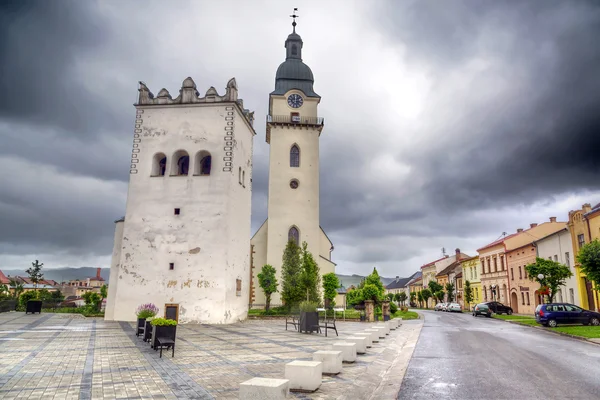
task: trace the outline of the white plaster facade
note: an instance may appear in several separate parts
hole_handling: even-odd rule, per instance
[[[155,99],[144,84],[140,83],[134,134],[129,186],[125,218],[116,223],[114,247],[105,320],[135,321],[135,310],[140,304],[155,303],[163,316],[167,304],[177,307],[179,323],[232,323],[246,318],[250,283],[250,237],[253,139],[253,115],[243,108],[234,78],[228,82],[225,95],[220,96],[212,86],[201,98],[191,77],[183,82],[179,96],[174,100],[164,88]]]
[[[268,218],[250,240],[253,247],[253,292],[250,298],[252,304],[265,304],[265,296],[258,284],[257,276],[264,264],[273,265],[277,272],[277,279],[281,284],[281,269],[283,253],[289,238],[290,229],[294,228],[298,230],[299,245],[307,241],[308,249],[313,255],[319,266],[321,275],[335,271],[335,265],[331,260],[332,243],[320,226],[319,189],[319,139],[323,126],[323,119],[318,116],[318,105],[321,99],[312,89],[313,78],[310,70],[301,60],[302,39],[294,31],[286,41],[287,59],[279,67],[276,77],[276,89],[270,94],[267,121],[266,141],[270,144],[269,163],[269,177]],[[299,166],[292,166],[291,153],[294,146],[299,150]],[[302,105],[294,108],[288,99],[293,95],[302,97]],[[281,304],[280,293],[273,293],[271,300],[272,305]],[[293,182],[297,183],[297,187],[293,187]]]
[[[567,227],[565,229],[539,240],[535,242],[538,257],[547,259],[551,259],[569,267],[574,276],[567,279],[564,286],[561,286],[557,294],[554,299],[555,302],[566,302],[580,306],[580,297],[578,291],[577,279],[575,275],[573,249],[571,235]]]

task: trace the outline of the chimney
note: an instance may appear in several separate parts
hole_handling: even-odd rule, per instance
[[[583,212],[584,214],[590,212],[592,210],[591,205],[590,203],[587,203],[582,205]]]
[[[97,271],[96,278],[101,278],[101,268],[97,268]]]
[[[555,223],[556,221],[556,217],[550,217],[549,219],[551,223]]]
[[[400,281],[399,280],[399,276],[396,276],[396,282]]]
[[[456,248],[455,251],[456,256],[455,261],[459,261],[461,258],[461,252],[459,248]]]
[[[517,233],[519,233],[523,232],[523,229],[522,228],[518,228],[517,231]]]
[[[535,227],[539,225],[536,223],[531,223],[530,226],[530,228],[534,228]]]

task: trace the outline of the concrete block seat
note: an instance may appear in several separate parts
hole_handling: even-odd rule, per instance
[[[385,323],[379,323],[381,324],[377,324],[373,327],[377,328],[381,328],[384,329],[386,335],[388,335],[390,334],[390,330],[389,325],[388,325]]]
[[[356,344],[356,351],[358,354],[362,354],[366,353],[367,343],[367,338],[363,336],[353,336],[349,337],[344,338],[347,342]]]
[[[384,327],[379,327],[375,326],[372,328],[377,334],[379,339],[385,339],[386,337],[386,328]]]
[[[379,339],[380,330],[378,329],[368,328],[370,329],[365,329],[365,331],[363,332],[371,334],[371,340],[374,344],[375,343],[379,342],[380,338]]]
[[[323,368],[323,363],[318,361],[302,361],[296,360],[285,365],[285,377],[289,382],[289,387],[290,391],[295,391],[312,392],[317,390],[321,384]]]
[[[256,377],[240,384],[239,399],[248,400],[275,400],[286,399],[289,394],[289,380],[285,379],[273,379]]]
[[[397,328],[397,324],[394,320],[390,320],[386,322],[386,324],[390,330],[396,330]]]
[[[372,337],[372,333],[370,332],[358,332],[351,335],[354,337],[363,337],[367,340],[365,341],[366,345],[367,349],[368,348],[372,347],[372,342],[373,344],[371,337]]]
[[[342,358],[343,362],[351,363],[355,362],[357,357],[357,353],[356,349],[357,347],[355,343],[347,342],[334,342],[331,348],[335,351],[342,351]]]
[[[321,350],[313,353],[313,361],[323,362],[322,372],[324,374],[339,374],[342,370],[342,364],[343,360],[341,351],[325,351]]]

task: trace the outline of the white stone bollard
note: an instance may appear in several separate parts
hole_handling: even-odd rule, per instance
[[[390,330],[396,330],[397,328],[397,323],[392,318],[392,320],[385,321],[387,325]]]
[[[358,354],[362,354],[366,353],[367,343],[367,338],[359,336],[350,336],[352,337],[347,337],[345,338],[347,342],[354,343],[356,344],[356,351]]]
[[[342,363],[343,359],[341,351],[324,351],[320,350],[313,353],[313,361],[318,361],[322,362],[322,374],[337,374],[341,372],[342,368]]]
[[[375,328],[383,328],[385,332],[386,335],[389,335],[390,331],[389,325],[388,325],[385,323],[381,323],[376,325],[375,324]]]
[[[377,332],[380,339],[385,339],[386,335],[386,330],[388,330],[384,327],[378,326],[373,327]]]
[[[334,351],[342,351],[342,358],[343,362],[351,363],[356,361],[357,356],[356,345],[355,343],[343,342],[335,342],[332,347]]]
[[[322,362],[314,361],[302,361],[296,360],[285,365],[285,378],[289,380],[289,389],[292,391],[309,391],[311,392],[316,390],[320,387],[321,383],[323,366]]]
[[[274,379],[255,377],[240,384],[239,399],[246,400],[275,400],[286,399],[289,393],[289,380],[285,379]]]
[[[371,335],[371,341],[374,343],[379,342],[379,329],[370,328],[365,330],[366,333],[370,333]]]
[[[356,337],[364,337],[366,340],[366,347],[368,348],[372,347],[372,341],[371,336],[372,338],[372,333],[370,332],[360,332],[356,333],[351,334]]]

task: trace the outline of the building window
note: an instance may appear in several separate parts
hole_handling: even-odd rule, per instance
[[[520,265],[519,268],[519,279],[522,279],[522,269]]]
[[[581,249],[585,243],[584,235],[582,234],[580,234],[577,236],[578,240],[578,245],[579,249]]]
[[[511,280],[514,280],[514,270],[515,269],[511,268]]]
[[[565,263],[567,267],[568,267],[572,266],[570,264],[570,254],[569,252],[565,252]]]
[[[297,189],[299,185],[299,181],[295,179],[294,179],[290,181],[290,188],[295,189]]]
[[[521,292],[522,301],[522,305],[525,305],[525,296],[524,292]]]
[[[288,233],[288,241],[292,241],[297,245],[299,245],[299,232],[297,228],[295,227],[291,227]]]
[[[242,169],[243,168],[239,167],[238,178],[239,183],[241,186],[242,182]]]
[[[527,301],[527,305],[530,305],[530,299],[529,292],[527,292],[526,295]]]
[[[242,171],[242,185],[245,189],[245,171]]]
[[[524,279],[527,279],[528,278],[527,271],[524,265],[523,268]]]
[[[494,257],[493,262],[494,260],[494,272],[497,272],[498,270],[497,261],[497,257]]]
[[[236,296],[241,296],[242,286],[242,280],[240,279],[236,279]]]
[[[557,262],[558,262],[558,256],[556,255],[554,255],[554,261]]]
[[[575,289],[571,288],[569,290],[570,303],[574,303],[575,301],[574,294],[574,290]]]
[[[483,286],[484,301],[485,300],[487,300],[487,290],[486,286]]]
[[[189,157],[187,152],[181,150],[176,152],[173,156],[173,163],[171,169],[171,176],[183,176],[188,175],[189,169]]]
[[[175,208],[174,211],[174,215],[180,215],[180,208]]]
[[[169,270],[174,270],[174,263],[169,263]]]
[[[299,167],[300,159],[300,153],[299,148],[297,145],[293,145],[290,151],[290,167]]]
[[[210,175],[211,171],[212,159],[211,155],[207,150],[202,150],[197,152],[194,159],[194,169],[193,174],[197,176],[200,175]]]
[[[293,44],[291,50],[291,54],[293,55],[297,55],[298,51],[297,49],[297,45],[295,44]]]
[[[484,259],[480,259],[480,263],[482,267],[482,273],[485,274],[485,261]]]
[[[151,175],[152,176],[164,176],[166,171],[166,160],[167,162],[166,156],[162,153],[158,153],[154,155],[153,160]]]

